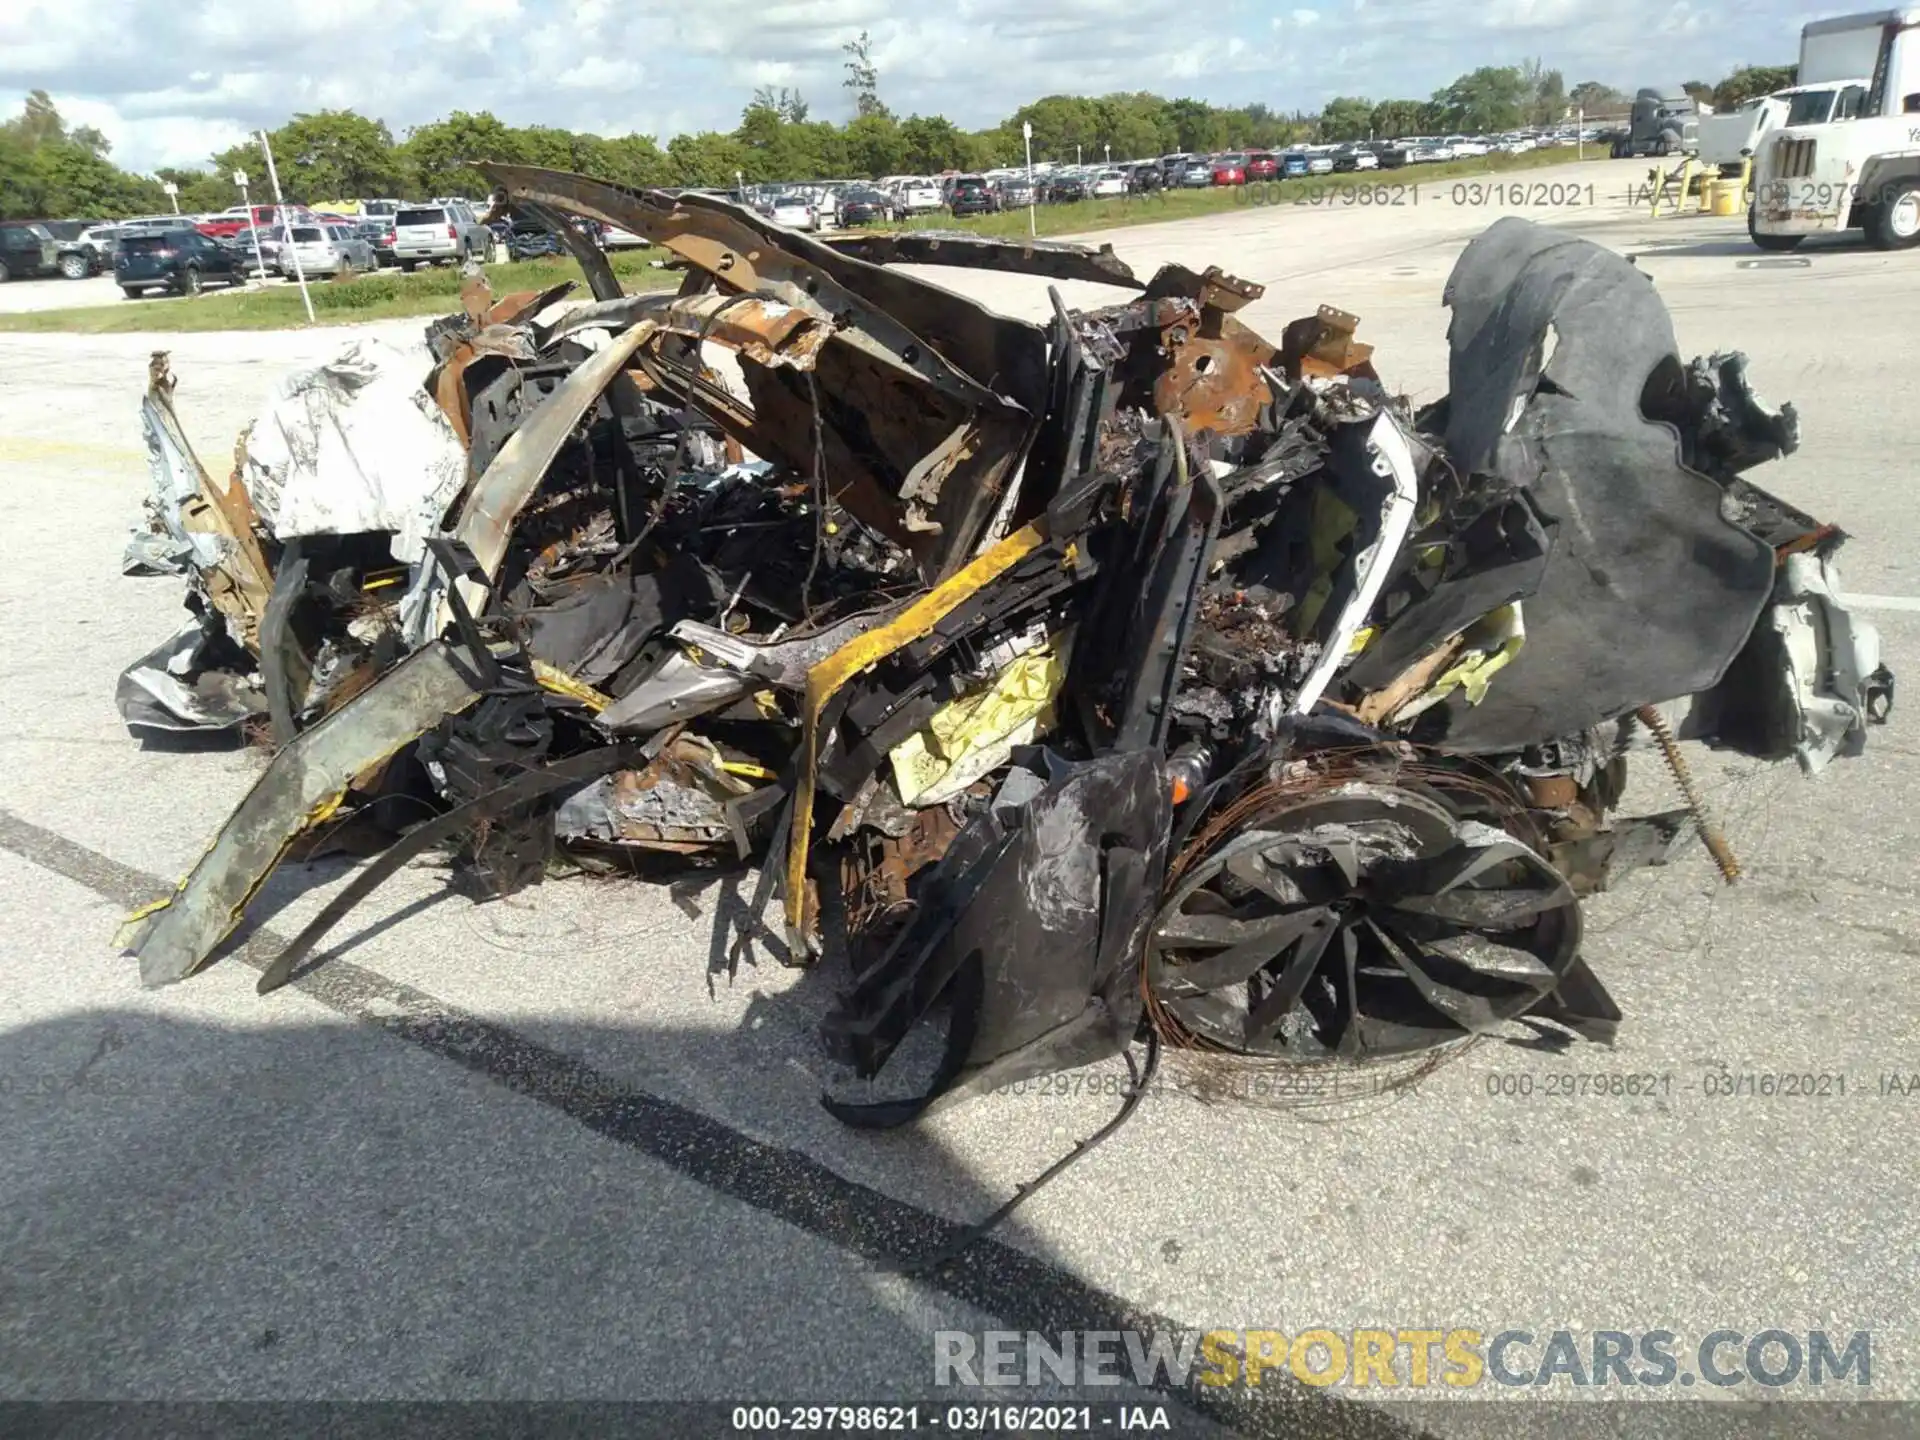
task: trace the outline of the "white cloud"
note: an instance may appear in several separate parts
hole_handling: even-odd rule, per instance
[[[1279,110],[1312,109],[1334,93],[1425,97],[1465,70],[1538,56],[1572,82],[1593,78],[1629,87],[1645,79],[1647,36],[1659,36],[1661,71],[1713,80],[1737,64],[1791,61],[1803,13],[1783,0],[1754,0],[1735,27],[1719,23],[1697,0],[1624,0],[1599,12],[1574,0],[1352,0],[1332,24],[1324,8],[1224,0],[1202,13],[1176,0],[576,0],[344,0],[263,8],[254,0],[0,0],[0,101],[43,87],[76,119],[107,133],[122,164],[198,163],[255,127],[277,125],[299,110],[349,107],[385,120],[397,134],[456,109],[490,110],[511,124],[542,123],[614,133],[731,127],[757,84],[798,87],[819,119],[848,115],[841,46],[863,29],[870,32],[884,100],[898,113],[942,113],[969,129],[996,123],[1022,103],[1050,93],[1147,89],[1229,103],[1264,102]]]

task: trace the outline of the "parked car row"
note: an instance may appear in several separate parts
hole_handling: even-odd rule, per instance
[[[245,205],[212,214],[138,216],[112,222],[78,219],[0,223],[0,280],[58,275],[75,280],[110,271],[130,296],[163,286],[194,294],[202,284],[237,274],[336,276],[392,265],[409,272],[419,266],[484,258],[497,243],[515,260],[563,254],[561,238],[528,221],[481,223],[471,201],[439,196],[427,203],[380,199],[337,202],[354,216],[300,205]],[[749,186],[731,195],[781,225],[808,232],[899,221],[940,213],[965,217],[1046,204],[1122,197],[1171,189],[1233,186],[1284,178],[1361,172],[1575,143],[1596,133],[1565,128],[1486,135],[1420,136],[1208,154],[1177,152],[1156,158],[1085,165],[1046,164],[940,176],[892,176],[878,179]],[[640,247],[642,238],[602,223],[589,236],[603,250]],[[217,257],[189,234],[233,253]],[[127,251],[130,236],[143,242]]]

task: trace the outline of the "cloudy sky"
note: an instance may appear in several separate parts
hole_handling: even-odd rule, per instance
[[[545,123],[610,134],[731,128],[756,84],[799,86],[819,118],[846,118],[840,45],[863,29],[871,32],[883,99],[898,113],[941,113],[970,129],[997,122],[1024,101],[1049,93],[1144,89],[1229,103],[1315,108],[1331,94],[1421,98],[1467,69],[1539,56],[1573,83],[1592,78],[1623,86],[1673,79],[1717,79],[1736,64],[1791,62],[1807,12],[1777,0],[1753,0],[1738,11],[1698,0],[1364,0],[1217,0],[1211,5],[1146,0],[612,0],[0,0],[0,98],[10,109],[29,88],[49,90],[68,119],[102,129],[122,165],[197,164],[253,127],[278,125],[296,111],[348,107],[386,119],[396,134],[458,108],[489,109],[511,124]]]

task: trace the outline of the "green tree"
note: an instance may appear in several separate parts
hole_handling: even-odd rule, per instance
[[[46,90],[35,89],[27,95],[20,115],[5,123],[5,132],[29,152],[42,144],[62,141],[67,138],[64,122]]]
[[[604,141],[603,146],[607,167],[605,178],[633,187],[654,187],[671,183],[672,171],[671,164],[652,136],[629,134]]]
[[[0,218],[110,218],[155,207],[165,201],[157,182],[122,171],[105,158],[110,147],[97,130],[82,126],[69,131],[53,102],[43,90],[29,93],[18,116],[0,125]]]
[[[1589,114],[1620,108],[1627,103],[1626,98],[1620,91],[1601,82],[1590,80],[1575,85],[1568,96],[1569,104]]]
[[[403,188],[403,168],[386,124],[347,110],[295,115],[294,119],[269,135],[284,197],[298,203],[389,195]],[[490,158],[477,153],[467,158]]]
[[[484,177],[464,163],[473,160],[525,162],[524,137],[487,111],[472,113],[457,110],[445,119],[411,129],[399,155],[417,198],[458,193],[477,198],[487,194],[489,187]]]
[[[1374,108],[1371,119],[1371,128],[1376,138],[1394,139],[1422,133],[1437,126],[1431,115],[1432,107],[1428,102],[1409,100],[1391,100],[1382,102]]]
[[[1567,107],[1566,87],[1562,73],[1556,69],[1548,69],[1540,58],[1526,61],[1520,70],[1528,92],[1524,105],[1524,120],[1533,125],[1548,125],[1559,120]]]
[[[844,132],[845,168],[852,175],[872,178],[905,172],[907,144],[899,126],[890,115],[883,112],[873,112],[858,116],[847,124]]]
[[[1174,134],[1174,145],[1177,150],[1204,152],[1218,148],[1224,141],[1218,116],[1206,102],[1180,97],[1169,102],[1167,107]]]
[[[1711,100],[1716,109],[1726,110],[1735,108],[1747,100],[1794,85],[1797,73],[1797,65],[1778,66],[1745,66],[1737,68],[1714,87]]]
[[[667,154],[675,184],[695,187],[728,188],[735,186],[737,174],[745,174],[750,178],[776,178],[755,176],[755,154],[731,136],[708,132],[696,135],[678,135],[669,142]]]
[[[1475,133],[1508,129],[1520,124],[1525,104],[1530,97],[1526,80],[1519,67],[1482,67],[1458,78],[1450,85],[1432,96],[1439,124],[1450,129]]]
[[[842,50],[849,58],[843,65],[846,75],[842,86],[853,92],[857,117],[866,117],[888,113],[878,94],[878,71],[871,58],[871,38],[864,29],[857,37],[842,46]]]
[[[1090,153],[1097,158],[1101,154],[1103,112],[1099,103],[1085,97],[1053,94],[1021,107],[1007,123],[1011,131],[1019,137],[1023,124],[1030,123],[1033,129],[1032,143],[1035,161],[1073,162],[1077,153],[1083,158]]]
[[[801,124],[807,120],[810,107],[800,91],[783,86],[776,88],[770,85],[757,87],[749,108],[762,108],[773,111],[785,124]]]
[[[906,151],[906,166],[909,170],[929,174],[965,168],[971,163],[974,153],[967,136],[944,117],[915,115],[900,124],[900,132]]]
[[[178,189],[176,199],[182,211],[191,213],[221,210],[240,201],[240,194],[229,178],[235,168],[246,169],[253,179],[255,201],[261,203],[271,199],[266,180],[264,164],[257,146],[236,146],[214,158],[210,172],[164,166],[153,173],[153,201],[136,208],[150,212],[165,211],[171,207],[159,187],[163,183],[174,183]]]
[[[1101,118],[1100,137],[1102,145],[1111,145],[1115,159],[1147,159],[1171,151],[1177,145],[1177,133],[1169,119],[1167,102],[1159,96],[1144,92],[1110,94],[1097,102]]]
[[[777,110],[757,100],[743,111],[740,125],[734,133],[734,138],[743,146],[757,155],[769,152],[780,143],[784,122]]]
[[[1682,90],[1691,98],[1700,103],[1711,104],[1714,91],[1714,87],[1701,80],[1691,80],[1683,83]]]
[[[1348,141],[1369,138],[1376,108],[1370,100],[1354,97],[1336,97],[1326,103],[1321,114],[1319,126],[1322,140],[1330,141]]]

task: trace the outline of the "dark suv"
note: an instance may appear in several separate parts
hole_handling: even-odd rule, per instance
[[[0,223],[0,281],[53,274],[57,269],[57,242],[42,223]]]
[[[954,217],[991,213],[998,209],[998,196],[987,180],[980,176],[960,176],[953,182],[950,194],[950,209]]]
[[[120,239],[114,261],[115,279],[128,298],[136,298],[148,289],[168,289],[184,295],[197,295],[207,281],[219,281],[238,286],[246,281],[247,262],[236,249],[191,229],[127,234]]]

